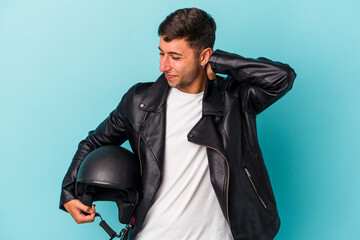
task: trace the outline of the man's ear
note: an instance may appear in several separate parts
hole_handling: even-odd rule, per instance
[[[212,53],[213,53],[213,50],[210,48],[205,48],[200,54],[200,65],[205,66],[208,62]]]

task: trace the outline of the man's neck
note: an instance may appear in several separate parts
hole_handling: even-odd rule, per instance
[[[205,71],[201,71],[201,72],[197,78],[192,84],[187,86],[188,87],[182,88],[178,88],[178,90],[179,90],[186,93],[192,94],[196,94],[204,91],[206,86],[207,79],[207,75],[206,75]]]

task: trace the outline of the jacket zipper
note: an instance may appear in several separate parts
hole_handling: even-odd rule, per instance
[[[227,221],[229,226],[230,232],[234,240],[234,235],[233,235],[230,223],[229,214],[228,205],[228,201],[229,185],[230,173],[230,169],[229,164],[227,159],[220,151],[215,148],[205,145],[200,144],[196,143],[199,145],[204,147],[209,148],[219,153],[224,159],[227,165],[228,174],[227,175],[227,182],[226,199],[226,205]]]
[[[245,166],[244,170],[253,188],[253,189],[255,192],[258,198],[262,204],[265,209],[267,208],[267,206],[262,198],[258,192],[255,186],[250,173],[246,167]]]
[[[140,167],[140,176],[142,176],[142,162],[140,152],[140,146],[141,136],[139,133],[138,148],[138,152]],[[142,124],[145,120],[147,116],[148,112],[147,111],[144,115],[144,116],[140,124]]]

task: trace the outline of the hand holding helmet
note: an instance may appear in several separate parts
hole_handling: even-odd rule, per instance
[[[68,213],[72,216],[76,223],[80,224],[82,223],[86,223],[93,222],[95,217],[95,205],[92,205],[92,207],[87,206],[83,204],[80,200],[76,199],[74,199],[64,204],[64,207]]]
[[[111,239],[117,237],[124,239],[128,231],[133,225],[135,221],[132,215],[139,198],[139,191],[141,183],[141,179],[139,161],[133,153],[119,146],[110,145],[101,147],[96,149],[87,155],[82,162],[79,168],[76,180],[75,190],[75,194],[79,199],[72,200],[64,204],[64,208],[68,211],[77,223],[86,223],[94,221],[95,215],[101,218],[100,226],[110,235]],[[95,205],[91,205],[95,201],[112,201],[116,203],[119,213],[119,222],[127,225],[118,235],[102,218],[100,214],[95,212]]]

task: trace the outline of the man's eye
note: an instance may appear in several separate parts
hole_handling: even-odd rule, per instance
[[[165,54],[160,52],[159,54],[162,56]]]
[[[172,59],[177,60],[181,59],[178,57],[172,57]]]

